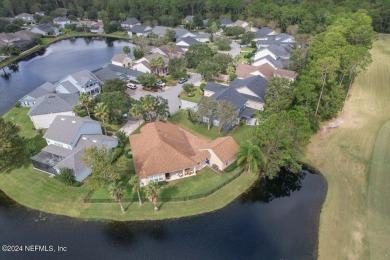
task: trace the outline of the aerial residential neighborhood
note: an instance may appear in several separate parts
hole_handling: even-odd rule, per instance
[[[1,259],[27,258],[160,259],[386,259],[389,255],[389,177],[388,173],[390,124],[389,117],[390,4],[386,1],[331,0],[325,1],[221,0],[217,1],[89,0],[0,0],[0,224]]]

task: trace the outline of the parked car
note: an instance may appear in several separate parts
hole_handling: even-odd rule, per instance
[[[134,84],[129,83],[128,82],[127,87],[133,90],[137,89],[137,86]]]
[[[187,83],[187,79],[185,78],[180,78],[178,83],[181,84],[185,83],[186,81]]]
[[[165,83],[161,81],[157,81],[155,84],[156,86],[161,87],[165,87],[166,84]]]

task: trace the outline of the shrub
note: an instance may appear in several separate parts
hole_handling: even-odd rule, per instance
[[[114,148],[112,151],[111,156],[111,162],[115,162],[121,155],[123,151],[123,146],[122,148],[120,147],[116,147],[118,148]]]
[[[36,146],[34,141],[31,141],[27,143],[24,147],[24,154],[28,157],[30,157],[34,155],[35,153],[36,155]]]
[[[230,172],[237,168],[237,166],[236,162],[234,162],[231,164],[226,168],[225,167],[225,172]]]
[[[75,176],[73,170],[68,168],[61,168],[59,174],[55,176],[55,180],[56,179],[68,186],[80,186],[80,184],[75,184],[78,182],[75,180]]]
[[[185,92],[186,92],[188,96],[194,91],[194,85],[192,84],[184,83],[182,87]]]
[[[129,159],[132,159],[133,158],[132,153],[130,149],[129,149],[125,151],[125,157]]]
[[[255,41],[251,41],[251,43],[250,43],[252,48],[256,48],[257,50],[257,46]]]
[[[15,104],[15,108],[21,108],[21,102],[19,101]]]

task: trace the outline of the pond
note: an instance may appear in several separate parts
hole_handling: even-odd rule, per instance
[[[10,78],[0,77],[0,116],[4,115],[9,109],[13,107],[18,100],[31,91],[47,81],[54,83],[69,74],[85,69],[93,71],[111,62],[111,59],[114,54],[121,53],[124,45],[133,48],[131,44],[125,41],[105,39],[106,38],[79,38],[75,39],[64,40],[53,44],[44,50],[30,56],[19,62],[18,71],[13,71],[6,67],[6,72],[10,74]],[[5,75],[1,69],[0,74]]]
[[[25,208],[15,203],[0,192],[0,245],[42,245],[66,248],[66,252],[0,252],[0,257],[51,257],[113,259],[312,259],[316,258],[317,235],[319,214],[326,192],[326,183],[321,175],[303,172],[298,174],[283,174],[274,180],[259,182],[249,191],[221,210],[204,215],[175,220],[140,222],[120,222],[86,221],[43,213]]]
[[[0,252],[0,259],[54,257],[58,258],[135,259],[312,259],[316,257],[318,222],[320,211],[326,192],[326,183],[321,175],[304,172],[296,175],[284,174],[272,181],[260,181],[248,192],[221,210],[200,216],[168,221],[133,222],[118,222],[86,221],[43,213],[20,206],[0,192],[0,245],[20,245],[24,246],[35,245],[60,247],[67,248],[66,252]],[[12,73],[8,79],[0,78],[0,115],[4,114],[23,96],[46,81],[54,82],[68,74],[84,69],[95,70],[107,64],[115,53],[120,53],[127,42],[101,39],[80,38],[72,40],[66,40],[53,44],[44,51],[19,62],[19,70]]]

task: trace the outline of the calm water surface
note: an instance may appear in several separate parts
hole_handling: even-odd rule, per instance
[[[85,221],[43,213],[25,208],[15,203],[0,192],[0,245],[31,245],[62,246],[67,248],[67,252],[58,253],[34,252],[0,252],[0,259],[59,259],[63,258],[82,259],[296,259],[314,259],[316,254],[318,223],[319,212],[326,193],[326,184],[321,175],[302,173],[297,175],[283,174],[276,180],[258,183],[251,191],[242,196],[226,207],[216,212],[200,216],[176,220],[145,222],[117,222]],[[75,40],[65,40],[52,45],[42,54],[19,63],[19,71],[12,73],[9,79],[0,78],[0,116],[15,104],[17,100],[46,81],[54,82],[66,75],[84,69],[94,70],[108,63],[113,55],[122,51],[122,47],[129,44],[121,41],[109,42],[103,40],[79,39]]]
[[[133,46],[125,41],[115,41],[103,39],[78,38],[73,40],[65,40],[52,44],[44,51],[33,55],[36,57],[29,57],[24,61],[19,62],[19,71],[11,73],[9,78],[0,77],[0,116],[6,113],[21,98],[35,88],[47,81],[54,83],[67,75],[84,69],[95,70],[111,62],[112,56],[117,53],[121,53],[124,45]],[[0,74],[3,75],[4,73],[1,69]],[[6,72],[11,72],[8,68]]]
[[[67,252],[46,253],[30,252],[17,253],[13,252],[0,252],[0,259],[52,258],[93,259],[311,259],[315,258],[319,212],[326,193],[326,183],[321,175],[303,173],[298,175],[288,175],[267,183],[259,183],[249,192],[243,195],[228,206],[216,212],[195,217],[166,221],[138,222],[111,222],[85,221],[43,213],[33,210],[29,210],[13,202],[0,192],[0,244],[13,245],[58,245],[67,247]]]

